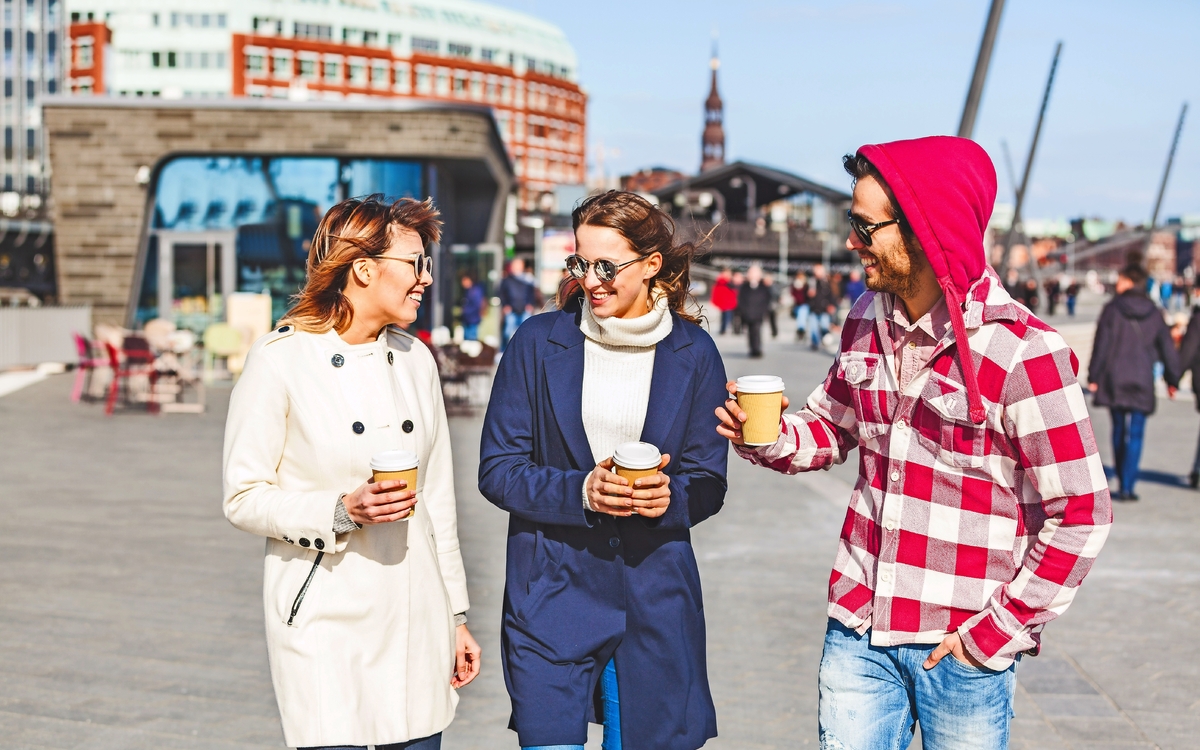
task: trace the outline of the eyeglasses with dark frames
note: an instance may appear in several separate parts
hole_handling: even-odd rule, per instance
[[[424,254],[413,254],[404,256],[388,256],[384,255],[370,256],[376,260],[394,260],[411,263],[413,264],[415,273],[418,279],[429,273],[431,277],[433,271],[432,258]]]
[[[847,219],[851,228],[863,244],[868,247],[872,246],[872,235],[880,229],[893,224],[899,224],[900,219],[893,219],[872,224],[867,224],[860,219],[853,215],[852,211],[848,209],[846,212]]]
[[[646,259],[648,255],[639,257],[619,264],[607,259],[602,259],[594,261],[589,261],[577,255],[571,255],[566,258],[566,268],[574,279],[583,280],[586,276],[590,267],[594,266],[596,277],[602,282],[612,281],[619,272],[625,267]]]

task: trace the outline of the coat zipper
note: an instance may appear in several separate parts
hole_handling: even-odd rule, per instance
[[[323,558],[324,552],[319,550],[308,575],[304,583],[300,589],[292,605],[289,618],[286,625],[291,626],[301,606],[306,593],[313,578]]]

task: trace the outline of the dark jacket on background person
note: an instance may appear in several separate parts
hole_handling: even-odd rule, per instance
[[[1181,373],[1192,370],[1192,388],[1197,397],[1195,402],[1197,410],[1200,410],[1200,304],[1193,307],[1191,316],[1180,346],[1180,357]]]
[[[1145,294],[1131,290],[1118,295],[1105,306],[1098,320],[1089,371],[1089,382],[1099,385],[1094,400],[1094,405],[1149,414],[1155,411],[1154,365],[1157,360],[1164,363],[1166,383],[1177,388],[1181,374],[1180,359],[1160,310]]]
[[[498,292],[502,307],[510,307],[514,313],[523,313],[528,306],[537,307],[537,294],[534,286],[522,277],[510,274],[501,281]]]
[[[737,302],[737,310],[743,321],[749,322],[760,321],[770,312],[773,299],[772,288],[760,282],[756,287],[747,281],[742,284],[738,293]]]
[[[587,728],[579,723],[579,707],[588,705],[593,722],[600,713],[595,702],[601,671],[615,652],[625,746],[661,750],[695,750],[716,734],[716,717],[707,677],[704,612],[697,565],[689,529],[720,511],[725,497],[728,443],[717,434],[713,406],[727,398],[725,368],[713,340],[703,329],[674,315],[672,330],[656,347],[649,401],[641,438],[672,458],[662,472],[670,477],[670,504],[664,516],[617,518],[583,509],[583,484],[595,465],[580,413],[586,350],[576,302],[560,311],[535,316],[517,330],[498,368],[480,442],[479,489],[487,499],[510,514],[501,637],[501,662],[507,683],[538,687],[514,698],[512,722],[523,747],[584,740]],[[566,679],[556,664],[581,662],[597,654],[591,674],[576,672]]]
[[[831,307],[836,310],[837,304],[837,300],[833,291],[830,281],[826,279],[814,279],[812,281],[811,294],[809,300],[810,311],[814,314],[825,314],[830,312]]]

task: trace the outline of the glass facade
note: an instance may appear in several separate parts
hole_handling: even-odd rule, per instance
[[[154,194],[136,316],[139,323],[158,317],[169,317],[179,325],[199,331],[223,316],[223,295],[232,292],[270,293],[274,320],[280,318],[303,282],[310,240],[322,215],[330,206],[346,197],[381,193],[388,199],[425,196],[424,165],[417,161],[325,157],[227,156],[219,157],[177,157],[162,165],[152,186]]]

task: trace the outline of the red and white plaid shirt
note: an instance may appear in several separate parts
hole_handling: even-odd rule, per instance
[[[781,438],[772,446],[737,449],[745,459],[787,474],[827,468],[860,448],[860,476],[852,493],[829,586],[828,616],[863,633],[869,627],[873,646],[940,642],[948,632],[958,631],[968,652],[992,669],[1005,670],[1019,653],[1039,648],[1041,627],[1066,610],[1106,539],[1112,518],[1109,491],[1077,375],[1078,361],[1061,336],[1011,298],[990,269],[969,290],[964,316],[987,418],[983,425],[972,424],[952,328],[937,324],[943,335],[918,373],[900,390],[891,295],[868,293],[860,298],[844,324],[839,359],[799,412],[783,415]]]

